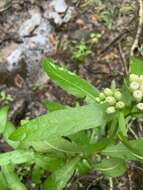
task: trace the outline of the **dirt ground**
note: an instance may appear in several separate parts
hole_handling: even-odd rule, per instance
[[[138,4],[136,0],[76,0],[66,1],[66,6],[62,13],[59,11],[53,13],[51,1],[37,0],[0,0],[0,90],[11,96],[9,118],[18,126],[21,119],[28,118],[33,118],[46,112],[46,108],[43,108],[42,102],[44,99],[53,100],[73,106],[75,105],[76,99],[65,92],[53,84],[43,72],[41,68],[41,59],[45,56],[53,58],[58,64],[63,65],[70,70],[75,72],[89,81],[98,88],[101,89],[106,86],[109,86],[112,80],[116,80],[118,86],[120,86],[123,76],[127,74],[128,70],[130,50],[135,37],[138,21]],[[130,163],[128,171],[123,177],[113,179],[113,190],[139,190],[143,189],[143,180],[142,182],[143,172],[141,166],[136,163]],[[109,189],[109,181],[99,174],[95,173],[91,173],[85,176],[74,176],[67,190],[105,190]],[[91,51],[90,55],[84,58],[81,62],[73,59],[72,57],[75,46],[82,41],[85,42],[87,46]],[[95,43],[92,42],[90,36],[91,33],[101,34]],[[27,28],[27,25],[32,16],[37,18],[33,25]],[[0,151],[2,152],[7,151],[2,147]],[[57,20],[51,16],[56,15]],[[140,45],[142,45],[142,39],[140,39]],[[51,10],[51,15],[48,14]]]

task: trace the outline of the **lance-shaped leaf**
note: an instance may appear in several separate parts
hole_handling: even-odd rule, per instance
[[[65,90],[71,94],[77,97],[82,98],[87,97],[87,100],[91,101],[95,101],[95,99],[98,94],[98,90],[93,86],[85,80],[80,78],[80,77],[73,73],[67,70],[62,67],[58,67],[60,66],[54,64],[54,63],[51,59],[45,58],[43,61],[43,67],[45,71],[46,71],[48,75],[51,79],[52,80],[58,85]]]
[[[123,112],[119,112],[118,120],[119,124],[119,132],[123,133],[125,137],[126,135],[127,137],[127,129],[126,124],[125,117]]]
[[[30,146],[32,142],[33,143],[37,141],[46,141],[51,143],[52,141],[59,140],[58,137],[71,135],[80,131],[92,128],[103,127],[105,124],[106,120],[103,109],[100,105],[96,104],[92,104],[94,105],[90,105],[74,108],[67,108],[69,109],[55,111],[39,117],[30,121],[26,124],[19,128],[12,134],[10,138],[13,140],[21,142],[23,145]]]
[[[8,144],[12,147],[15,148],[17,146],[17,142],[9,140],[9,137],[16,129],[12,123],[8,121],[6,124],[5,129],[3,133],[3,137],[4,139],[7,143]]]
[[[117,145],[111,145],[106,148],[102,151],[102,154],[112,157],[115,157],[123,159],[127,161],[132,160],[139,160],[143,157],[139,154],[143,154],[143,148],[142,150],[143,144],[143,138],[135,140],[132,140],[128,141],[129,145],[137,151],[133,152],[135,151],[132,152],[127,146],[122,143]],[[137,156],[138,154],[139,156],[139,157]]]
[[[2,166],[2,172],[6,181],[8,185],[9,189],[14,190],[27,190],[26,186],[22,183],[21,182],[17,175],[15,174],[12,166],[10,165],[4,165],[6,166]]]
[[[109,159],[105,159],[103,160],[99,163],[95,165],[95,169],[98,171],[102,172],[105,176],[110,177],[117,177],[123,175],[127,168],[127,166],[124,160],[116,158],[113,158]]]
[[[2,176],[2,172],[0,172],[0,189],[3,190],[8,190],[8,186],[6,181],[3,175]]]
[[[63,190],[63,189],[66,185],[69,180],[73,174],[76,168],[76,166],[79,160],[79,158],[76,158],[72,160],[65,164],[64,167],[61,168],[54,172],[51,176],[47,178],[43,186],[43,189],[41,190]]]
[[[46,109],[48,109],[48,111],[52,112],[53,111],[60,110],[68,108],[68,106],[60,104],[60,103],[52,101],[46,100],[42,102],[44,103],[43,104]]]
[[[0,166],[3,166],[11,163],[14,164],[19,164],[31,161],[35,158],[35,154],[31,151],[18,150],[14,150],[16,151],[13,151],[5,153],[1,153],[0,156]]]
[[[6,106],[0,109],[0,134],[2,134],[4,132],[7,121],[7,117],[8,107]]]
[[[127,138],[128,137],[125,137],[120,131],[119,135],[118,135],[121,141],[129,150],[136,158],[143,160],[143,151],[142,151],[137,148],[133,146],[132,145]]]

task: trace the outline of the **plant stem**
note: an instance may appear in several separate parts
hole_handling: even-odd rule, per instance
[[[113,186],[113,180],[111,176],[109,179],[109,187],[110,189],[108,190],[113,190],[114,189]]]

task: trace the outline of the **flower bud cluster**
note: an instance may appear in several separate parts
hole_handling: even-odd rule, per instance
[[[116,112],[116,110],[120,110],[124,108],[125,107],[125,103],[121,100],[122,98],[121,92],[120,91],[116,89],[114,90],[107,88],[105,88],[99,95],[96,99],[97,102],[101,104],[106,103],[108,106],[106,110],[107,113],[110,114]]]
[[[129,79],[130,85],[130,89],[134,98],[137,103],[137,108],[142,111],[143,111],[143,102],[142,104],[143,96],[143,75],[130,74]]]

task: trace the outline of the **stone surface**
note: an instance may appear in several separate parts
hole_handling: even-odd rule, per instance
[[[52,4],[54,8],[57,13],[61,13],[65,12],[68,7],[64,0],[53,0]]]
[[[30,12],[31,18],[25,21],[22,25],[19,30],[19,36],[22,37],[27,36],[32,32],[33,32],[36,27],[40,25],[41,19],[41,15],[39,11],[40,10],[31,10]]]
[[[60,34],[55,32],[55,25],[51,24],[51,19],[53,19],[55,23],[59,26],[63,23],[67,22],[72,18],[72,14],[74,11],[74,9],[66,4],[64,0],[57,0],[49,1],[51,0],[46,1],[42,0],[43,11],[40,10],[38,1],[32,1],[33,5],[26,10],[22,10],[21,13],[13,13],[9,18],[10,22],[15,24],[11,29],[12,32],[15,31],[16,41],[17,39],[21,42],[18,43],[11,41],[5,44],[1,51],[0,55],[0,65],[1,71],[6,72],[12,73],[16,71],[21,67],[21,69],[25,63],[27,67],[23,70],[27,70],[26,79],[31,86],[36,83],[40,84],[46,82],[46,76],[42,77],[43,73],[41,69],[41,59],[45,56],[50,55],[55,53],[57,47],[59,35]],[[3,76],[5,75],[3,72]],[[23,3],[25,2],[20,2]]]

